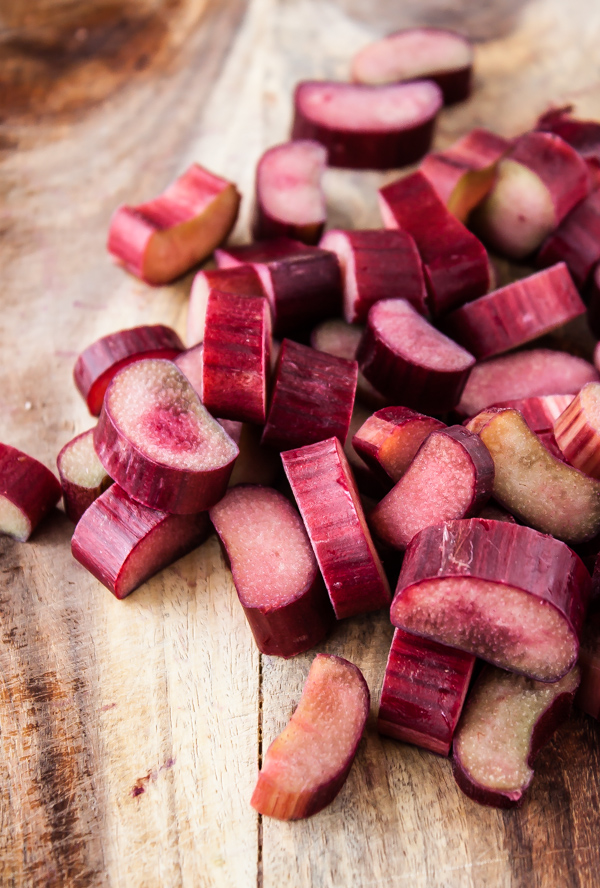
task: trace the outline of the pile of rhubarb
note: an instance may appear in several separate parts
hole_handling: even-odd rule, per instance
[[[296,86],[291,141],[266,150],[257,167],[252,244],[227,244],[241,201],[235,185],[195,164],[159,196],[137,207],[119,207],[111,222],[107,248],[119,264],[150,285],[164,284],[196,268],[191,286],[185,346],[175,331],[160,325],[118,331],[86,347],[76,362],[74,380],[97,424],[65,445],[57,458],[61,486],[45,466],[6,444],[0,445],[0,531],[24,542],[63,494],[65,511],[75,524],[72,555],[120,600],[216,530],[260,654],[289,658],[319,646],[339,621],[388,607],[395,632],[390,652],[381,651],[383,686],[376,725],[381,734],[452,758],[457,784],[476,802],[503,807],[519,805],[532,781],[534,756],[577,702],[591,717],[600,718],[600,343],[595,364],[573,351],[573,325],[600,336],[600,123],[577,120],[568,108],[547,112],[531,131],[508,138],[479,128],[442,152],[428,154],[439,108],[469,97],[473,49],[462,36],[436,29],[417,27],[362,49],[351,64],[353,83],[306,81]],[[251,803],[262,814],[289,820],[309,816],[331,802],[346,779],[367,721],[371,695],[358,668],[341,657],[316,654],[298,708],[265,757]],[[372,230],[326,230],[325,168],[387,170],[418,162],[420,167],[379,189],[382,227]],[[494,270],[497,257],[520,261],[518,279],[498,288]]]

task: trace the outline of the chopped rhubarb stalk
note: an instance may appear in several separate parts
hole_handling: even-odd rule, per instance
[[[117,375],[107,391],[99,421],[94,431],[94,444],[99,457],[109,475],[134,499],[151,508],[182,514],[204,511],[216,503],[224,493],[238,452],[238,447],[202,405],[196,392],[181,371],[170,361],[152,359],[139,361],[128,366]]]
[[[416,534],[425,527],[478,514],[491,495],[494,477],[494,463],[484,444],[476,435],[458,425],[432,432],[423,443],[406,472],[369,516],[369,525],[377,537],[394,548],[404,550]]]
[[[486,243],[503,255],[516,259],[525,258],[535,251],[577,203],[587,196],[589,188],[588,172],[585,162],[578,153],[559,137],[550,133],[530,132],[521,136],[503,159],[499,162],[496,182],[491,192],[477,211],[476,228]]]
[[[379,190],[379,197],[381,214],[386,228],[398,228],[412,234],[422,259],[429,298],[429,308],[433,316],[441,315],[486,293],[490,284],[489,262],[484,246],[447,208],[423,173],[418,171]]]
[[[226,420],[219,420],[227,432],[238,445],[240,451],[232,472],[229,483],[230,487],[242,484],[258,484],[271,487],[275,487],[282,476],[281,462],[278,454],[270,448],[262,446],[260,439],[262,431],[259,427],[244,423],[236,423]],[[239,427],[235,433],[229,428],[234,425]]]
[[[360,368],[368,380],[391,401],[429,413],[438,413],[453,409],[458,403],[475,359],[472,355],[433,327],[403,299],[390,299],[378,302],[370,310],[368,321],[357,355]]]
[[[120,206],[111,219],[107,247],[116,260],[134,275],[152,285],[159,285],[171,282],[204,260],[226,239],[237,219],[240,197],[235,185],[211,173],[197,164],[193,165],[155,200],[136,206]]]
[[[446,105],[464,100],[470,95],[473,57],[473,48],[468,39],[453,31],[435,28],[417,27],[399,31],[367,45],[353,57],[351,71],[353,80],[360,83],[378,85],[424,79],[434,81],[441,88]]]
[[[27,541],[38,524],[52,509],[61,497],[61,486],[53,474],[43,465],[35,459],[9,445],[0,443],[0,534],[8,535],[21,542]]]
[[[261,442],[279,450],[283,450],[315,443],[334,436],[344,443],[347,437],[355,398],[358,368],[356,362],[335,357],[284,338],[279,354],[271,403]]]
[[[536,129],[542,131],[555,133],[576,150],[585,160],[588,166],[591,181],[594,187],[600,185],[600,123],[596,121],[585,121],[571,117],[572,105],[557,109],[551,109],[538,119]]]
[[[563,394],[559,395],[551,395],[533,396],[528,398],[508,400],[490,406],[515,409],[521,413],[531,430],[537,433],[553,431],[555,422],[572,401],[575,396],[574,394]]]
[[[65,511],[70,520],[76,524],[86,510],[112,483],[94,449],[93,438],[94,430],[90,429],[67,443],[60,452],[57,458],[57,463],[62,489]]]
[[[388,658],[382,691],[377,725],[379,733],[445,756],[449,755],[455,729],[463,707],[476,659],[473,655],[407,633],[396,628]]]
[[[557,444],[568,463],[591,477],[600,480],[600,383],[588,383],[580,391],[554,423],[554,434]]]
[[[356,451],[377,476],[387,483],[390,479],[395,482],[399,481],[408,468],[424,440],[433,431],[445,428],[444,423],[439,420],[420,414],[407,407],[387,407],[371,415],[355,434],[352,443]]]
[[[594,613],[587,619],[583,629],[580,646],[579,666],[581,671],[581,684],[575,701],[578,707],[595,719],[600,720],[600,614]]]
[[[270,304],[274,321],[274,335],[279,336],[297,332],[299,327],[311,325],[325,318],[339,314],[342,300],[340,267],[336,256],[328,251],[285,238],[271,240],[247,246],[217,250],[214,256],[220,268],[230,268],[244,264],[250,264],[258,274]]]
[[[493,357],[546,334],[585,313],[586,309],[564,263],[562,262],[548,269],[513,282],[457,309],[444,319],[444,330],[479,360]]]
[[[365,323],[371,305],[380,300],[396,296],[404,298],[421,314],[425,314],[426,291],[421,262],[414,240],[405,232],[397,230],[375,230],[353,231],[330,230],[321,239],[320,246],[335,253],[338,258],[342,272],[344,300],[344,316],[348,323]]]
[[[477,365],[472,369],[456,410],[461,416],[468,417],[473,416],[485,408],[505,401],[543,395],[574,394],[587,382],[600,380],[600,376],[593,366],[583,359],[561,352],[544,349],[533,349],[492,359]]]
[[[497,163],[510,146],[509,141],[487,130],[481,129],[473,129],[443,152],[428,154],[421,163],[420,168],[450,212],[465,224],[470,213],[485,197],[492,188],[496,174]]]
[[[185,348],[179,337],[171,328],[161,325],[138,327],[119,331],[103,337],[90,345],[79,355],[74,368],[74,380],[78,390],[86,401],[90,413],[94,416],[99,416],[106,390],[117,372],[132,362],[145,358],[174,358]]]
[[[501,669],[489,666],[482,671],[466,703],[453,743],[453,769],[457,784],[466,795],[480,804],[502,808],[519,807],[534,777],[533,764],[538,751],[546,744],[558,726],[568,719],[580,678],[579,668],[575,667],[559,681],[549,684],[508,673]]]
[[[286,474],[305,524],[337,618],[341,619],[388,606],[391,596],[389,586],[370,534],[350,467],[338,439],[331,438],[316,444],[283,453],[281,457]]]
[[[591,539],[600,531],[600,483],[558,459],[528,426],[517,410],[489,408],[471,420],[466,427],[479,435],[491,454],[495,467],[493,497],[518,518],[541,532],[550,534],[571,544],[581,543]]]
[[[180,370],[188,380],[196,392],[201,401],[203,400],[203,360],[204,344],[200,343],[181,353],[177,357],[173,359],[173,362]]]
[[[321,143],[327,150],[329,166],[353,169],[385,170],[398,168],[418,161],[426,154],[431,144],[436,117],[443,103],[443,96],[438,86],[430,80],[384,86],[370,86],[329,81],[306,81],[298,84],[294,96],[295,113],[292,134],[293,139],[310,139]]]
[[[343,319],[336,318],[324,321],[312,330],[310,341],[313,349],[349,360],[355,360],[357,350],[365,328],[348,324]],[[357,398],[374,408],[386,406],[387,399],[373,387],[359,369],[357,385]]]
[[[95,500],[86,511],[76,526],[71,545],[73,556],[119,599],[123,599],[152,576],[201,544],[207,536],[209,529],[208,515],[204,512],[190,515],[177,515],[148,508],[130,499],[116,483]]]
[[[391,620],[394,626],[472,654],[501,667],[547,683],[557,681],[574,666],[578,653],[578,640],[591,587],[590,576],[580,559],[564,543],[529,528],[506,522],[473,518],[425,528],[414,537],[406,552],[391,610]]]
[[[265,654],[289,658],[312,648],[324,639],[333,625],[334,615],[307,535],[299,514],[282,494],[270,488],[253,485],[232,487],[219,503],[210,510],[210,517],[227,554],[236,590],[259,650]]]
[[[216,416],[234,420],[264,424],[267,412],[267,383],[270,371],[271,315],[267,300],[263,297],[241,296],[212,289],[210,293],[206,318],[203,358],[203,402],[206,408]]]
[[[201,271],[196,274],[193,280],[188,308],[186,341],[189,347],[203,341],[206,313],[209,296],[213,289],[225,293],[233,293],[240,296],[251,296],[258,297],[266,295],[260,280],[255,269],[248,265],[235,266],[237,267]]]
[[[373,506],[390,490],[392,485],[388,476],[379,469],[379,475],[372,471],[355,449],[353,445],[354,436],[370,417],[370,410],[356,400],[354,407],[347,439],[344,447],[344,451],[349,463],[357,486],[361,495],[374,498]]]
[[[537,257],[538,265],[544,267],[560,261],[565,262],[575,282],[581,290],[585,287],[592,271],[600,260],[600,189],[595,191],[575,206],[556,229],[551,233],[542,246]]]
[[[342,787],[347,777],[363,733],[370,706],[370,694],[362,673],[355,665],[337,656],[318,654],[313,661],[298,705],[287,726],[268,748],[250,804],[261,814],[283,820],[295,820],[311,816],[331,803]]]
[[[255,216],[251,232],[255,240],[284,236],[309,244],[317,244],[322,233],[326,219],[325,197],[321,185],[321,180],[327,164],[327,150],[316,141],[298,140],[278,145],[266,151],[259,161],[256,172],[256,193]]]

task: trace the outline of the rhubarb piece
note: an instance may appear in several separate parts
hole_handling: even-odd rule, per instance
[[[441,88],[445,105],[452,104],[464,100],[470,95],[473,57],[473,48],[468,39],[453,31],[438,28],[418,27],[399,31],[367,45],[354,56],[351,67],[352,77],[356,82],[373,85],[379,85],[423,79],[434,81]]]
[[[347,777],[363,733],[370,706],[370,694],[362,673],[355,665],[340,657],[318,653],[311,666],[299,704],[285,729],[269,746],[250,804],[261,814],[283,820],[295,820],[311,816],[331,803],[342,787]]]
[[[215,269],[198,272],[195,276],[192,285],[188,307],[186,340],[189,347],[203,341],[206,313],[210,293],[213,289],[225,293],[233,293],[237,295],[258,297],[266,295],[256,270],[249,265],[241,265],[236,267]]]
[[[132,498],[151,508],[181,514],[204,511],[216,503],[224,493],[238,452],[238,447],[202,405],[196,392],[181,371],[170,361],[153,359],[138,361],[119,372],[107,390],[99,421],[94,431],[94,444],[100,460],[108,473]]]
[[[239,208],[240,196],[234,184],[211,173],[197,164],[192,164],[187,171],[154,200],[137,206],[120,206],[111,219],[107,247],[118,263],[122,265],[132,274],[151,285],[159,285],[171,282],[207,258],[226,238],[234,226]]]
[[[200,343],[182,352],[172,361],[180,370],[188,380],[196,392],[201,401],[203,400],[203,360],[204,344]]]
[[[391,488],[391,481],[384,473],[376,474],[363,460],[353,446],[353,437],[365,423],[370,416],[370,410],[356,400],[355,402],[348,434],[344,447],[344,451],[350,465],[355,482],[363,498],[363,506],[365,496],[374,498],[373,507]]]
[[[115,483],[90,505],[77,524],[71,543],[72,555],[119,599],[123,599],[152,576],[201,544],[208,534],[209,523],[207,514],[177,515],[151,509],[134,501]]]
[[[576,205],[544,242],[537,257],[538,266],[544,267],[560,261],[565,262],[577,286],[581,289],[585,288],[594,268],[600,260],[600,190],[596,190]]]
[[[548,741],[558,726],[568,719],[580,676],[577,666],[554,684],[543,683],[487,666],[480,675],[466,703],[453,745],[453,770],[457,784],[466,795],[480,804],[502,808],[512,808],[520,806],[534,776],[533,765],[537,753]]]
[[[600,184],[600,123],[596,121],[585,121],[571,117],[572,105],[557,109],[551,109],[540,117],[537,122],[536,129],[547,132],[551,132],[559,136],[570,145],[583,157],[587,164],[592,184],[596,187]]]
[[[276,486],[282,475],[281,461],[278,453],[267,447],[263,447],[260,440],[262,431],[259,427],[244,423],[237,423],[239,430],[235,434],[229,429],[233,422],[226,420],[219,420],[227,432],[239,446],[239,452],[229,482],[230,487],[243,484],[257,484],[272,487]]]
[[[390,589],[381,563],[370,535],[354,479],[341,445],[337,439],[332,438],[312,445],[282,453],[283,466],[305,524],[337,618],[341,619],[385,607],[390,601]]]
[[[5,534],[21,542],[27,541],[39,523],[52,509],[57,503],[61,495],[61,487],[54,475],[43,465],[32,457],[9,445],[0,443],[0,534]]]
[[[384,170],[397,168],[416,162],[427,153],[431,144],[436,116],[443,103],[442,91],[431,80],[385,86],[370,86],[329,81],[304,81],[297,85],[294,95],[295,116],[292,131],[292,139],[310,139],[320,143],[327,149],[329,166],[365,170]]]
[[[367,326],[357,353],[360,368],[370,382],[393,402],[429,413],[438,413],[453,409],[458,403],[475,360],[473,356],[433,327],[403,299],[389,299],[378,302],[370,310]]]
[[[93,438],[94,430],[90,429],[74,438],[63,447],[57,458],[57,465],[60,478],[65,509],[68,518],[76,524],[86,510],[112,483],[94,450]]]
[[[298,140],[278,145],[266,151],[259,160],[256,172],[256,193],[255,216],[251,232],[255,240],[284,236],[309,244],[317,244],[322,233],[326,219],[325,197],[321,185],[321,180],[327,164],[327,150],[316,141]]]
[[[358,368],[356,362],[334,357],[284,338],[279,354],[271,403],[261,442],[279,450],[289,449],[315,443],[334,436],[344,443],[349,429],[356,389]]]
[[[563,394],[559,395],[551,395],[533,396],[528,398],[508,400],[490,406],[505,408],[512,408],[519,411],[532,431],[539,433],[549,432],[553,430],[555,422],[572,401],[575,396],[571,394]]]
[[[425,314],[426,291],[420,257],[414,241],[406,232],[395,230],[342,231],[337,229],[326,232],[319,246],[336,254],[342,271],[344,302],[344,317],[349,324],[365,322],[371,306],[380,300],[396,296],[404,298],[421,314]]]
[[[323,321],[313,329],[310,340],[312,348],[348,360],[355,360],[357,351],[364,329],[363,327],[348,324],[343,319],[336,318]],[[373,387],[359,370],[357,385],[357,398],[376,409],[385,406],[387,399]]]
[[[463,707],[476,659],[473,655],[407,633],[396,628],[387,663],[381,698],[377,725],[379,733],[445,756],[449,755],[455,730]]]
[[[230,268],[244,264],[250,264],[258,274],[272,310],[275,336],[281,336],[296,332],[299,327],[313,324],[325,318],[339,314],[341,303],[341,278],[339,264],[336,257],[330,252],[285,238],[272,240],[247,246],[217,250],[214,256],[220,268]]]
[[[578,640],[591,587],[590,576],[580,559],[564,543],[529,528],[506,522],[474,518],[428,527],[415,536],[407,549],[391,609],[393,626],[475,655],[493,664],[543,682],[556,682],[574,666],[578,653]]]
[[[591,477],[600,480],[600,383],[587,383],[557,419],[554,425],[554,434],[557,444],[568,463]]]
[[[421,445],[430,433],[436,430],[445,428],[444,423],[434,418],[426,416],[406,407],[388,407],[378,411],[368,418],[354,436],[352,442],[356,451],[377,476],[386,482],[390,479],[395,482],[399,481],[409,467]]]
[[[579,665],[581,672],[581,681],[576,700],[577,706],[596,720],[600,720],[600,614],[594,613],[587,619],[582,632],[580,647]]]
[[[548,269],[513,282],[457,309],[444,319],[444,330],[479,360],[493,357],[546,334],[585,313],[586,309],[575,287],[565,264],[562,262]]]
[[[251,485],[230,488],[222,500],[210,510],[210,518],[226,551],[238,595],[259,650],[265,654],[288,658],[312,648],[324,639],[333,625],[334,617],[307,534],[298,513],[282,494],[269,488]]]
[[[490,284],[490,272],[487,254],[483,245],[446,207],[424,174],[418,171],[379,190],[380,211],[386,228],[398,228],[412,234],[422,259],[429,298],[429,308],[433,316],[439,316],[486,293]]]
[[[499,163],[495,186],[476,212],[476,227],[484,242],[503,255],[516,259],[525,258],[535,251],[577,203],[587,196],[589,188],[588,172],[585,162],[578,153],[558,136],[542,132],[531,132],[523,134]]]
[[[416,534],[425,527],[454,519],[467,518],[477,514],[491,495],[494,477],[494,463],[484,444],[476,435],[458,425],[432,432],[423,443],[406,472],[369,516],[369,525],[378,538],[399,551],[405,549]]]

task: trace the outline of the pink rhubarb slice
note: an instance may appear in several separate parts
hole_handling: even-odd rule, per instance
[[[584,386],[554,423],[554,436],[561,451],[568,463],[591,477],[600,480],[600,383],[589,383]]]
[[[61,486],[53,474],[36,459],[9,445],[0,443],[0,534],[5,534],[21,542],[26,542],[39,523],[52,509],[61,497]]]
[[[62,489],[65,511],[70,520],[76,524],[86,510],[112,483],[112,479],[108,476],[95,451],[93,440],[94,430],[90,429],[74,438],[63,447],[57,458],[57,465]]]
[[[587,164],[591,182],[593,187],[600,185],[600,123],[595,120],[583,120],[572,117],[572,105],[560,108],[552,108],[539,118],[536,125],[537,130],[554,133],[559,136],[570,145],[583,157]]]
[[[552,231],[544,242],[537,256],[537,264],[542,267],[561,261],[565,262],[575,282],[581,290],[585,287],[594,268],[600,260],[600,189],[593,192],[574,207],[556,229]]]
[[[233,293],[240,296],[251,296],[258,297],[266,295],[256,270],[251,265],[241,265],[235,267],[202,271],[198,272],[195,276],[192,285],[188,307],[186,340],[189,348],[203,341],[207,306],[211,290],[217,290],[223,293]]]
[[[555,422],[576,396],[572,394],[562,394],[560,395],[543,395],[520,399],[507,400],[503,402],[499,402],[491,406],[503,408],[511,408],[519,411],[532,431],[537,433],[549,432],[553,430]]]
[[[311,331],[310,343],[313,349],[348,360],[355,360],[358,347],[364,331],[363,327],[349,324],[340,318],[333,318],[322,322]],[[374,408],[382,407],[387,404],[387,399],[373,387],[359,369],[357,385],[357,399]]]

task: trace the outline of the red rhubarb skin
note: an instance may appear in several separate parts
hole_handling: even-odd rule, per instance
[[[578,288],[583,289],[588,282],[592,271],[600,260],[600,190],[596,190],[580,202],[567,214],[558,227],[543,243],[537,257],[537,266],[546,267],[560,261],[565,262]]]
[[[556,109],[551,109],[539,118],[536,125],[536,130],[553,133],[559,136],[576,150],[584,159],[587,165],[592,188],[600,186],[600,125],[598,121],[579,120],[571,117],[572,105]]]
[[[217,290],[223,293],[234,293],[238,295],[260,297],[266,295],[260,280],[254,268],[248,265],[243,265],[235,267],[220,269],[211,269],[198,272],[194,278],[190,294],[190,300],[188,308],[186,339],[189,348],[200,342],[204,339],[204,321],[208,299],[212,290]],[[205,287],[198,286],[201,282],[205,282]]]
[[[561,454],[568,463],[591,477],[600,480],[600,426],[592,411],[587,409],[586,404],[583,398],[588,392],[594,396],[593,400],[596,405],[600,399],[600,383],[588,383],[575,397],[569,405],[556,420],[553,428],[555,440]]]
[[[460,221],[450,213],[424,174],[418,171],[379,190],[380,205],[386,228],[398,228],[411,234],[421,255],[429,298],[429,310],[434,317],[441,315],[486,293],[490,284],[490,275],[488,257],[484,246]]]
[[[553,431],[555,422],[572,401],[575,396],[570,394],[562,395],[544,395],[521,399],[508,400],[494,404],[493,407],[515,409],[521,413],[531,430],[537,433]]]
[[[59,474],[66,516],[76,525],[83,514],[96,499],[112,484],[112,480],[106,476],[104,482],[95,487],[84,487],[73,482],[65,475],[62,469],[63,458],[67,451],[79,440],[89,435],[93,435],[93,428],[74,438],[63,447],[57,456],[57,466]]]
[[[174,358],[185,348],[179,337],[171,328],[161,325],[156,325],[126,329],[106,336],[93,343],[79,355],[74,368],[74,382],[87,404],[90,413],[94,416],[99,416],[106,390],[116,373],[127,365],[143,358]]]
[[[191,515],[176,515],[148,508],[134,501],[115,483],[91,504],[76,526],[71,545],[72,555],[119,599],[123,599],[153,575],[201,544],[208,535],[209,527],[208,514],[204,512]],[[141,544],[147,549],[138,568],[134,570],[137,549]]]
[[[283,466],[303,519],[326,585],[337,620],[383,608],[389,603],[391,595],[386,577],[369,532],[350,467],[338,439],[332,438],[316,444],[282,453]]]
[[[51,471],[34,458],[11,446],[0,442],[0,496],[4,497],[23,513],[29,523],[28,534],[18,540],[24,543],[31,535],[37,526],[59,501],[62,491],[61,486]]]
[[[202,342],[182,352],[173,359],[173,363],[177,366],[188,380],[198,395],[201,401],[203,401],[203,363],[204,343]]]
[[[412,744],[444,756],[449,755],[453,737],[463,706],[475,664],[476,658],[472,655],[396,629],[388,658],[382,691],[378,719],[378,733]]]

